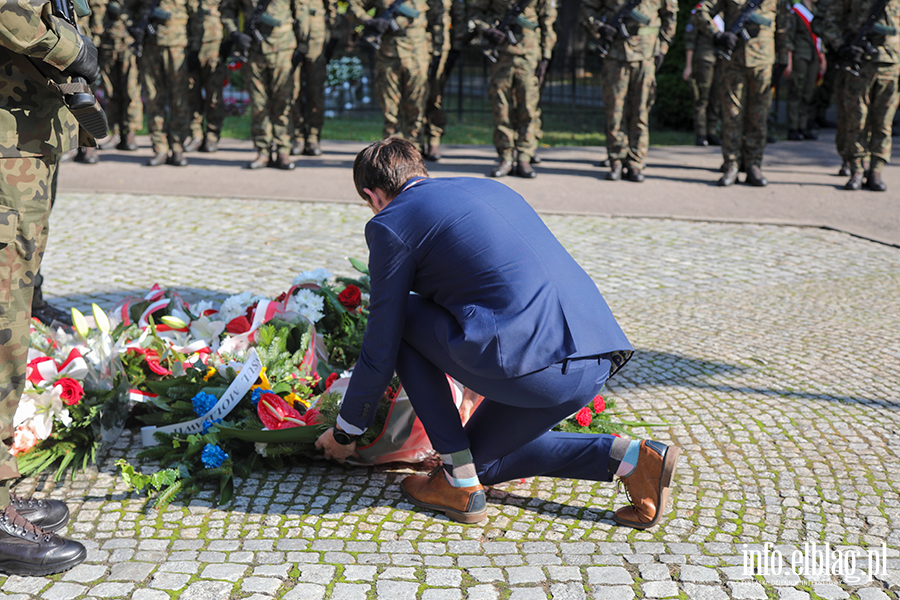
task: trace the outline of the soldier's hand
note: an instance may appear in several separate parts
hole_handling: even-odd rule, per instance
[[[491,44],[495,46],[499,46],[507,40],[506,34],[498,29],[494,28],[490,28],[483,32],[483,37],[488,40]]]
[[[62,72],[67,76],[84,78],[88,84],[93,84],[99,80],[100,76],[100,70],[98,60],[98,52],[96,47],[88,36],[81,35],[82,43],[75,61],[67,68]]]
[[[598,36],[604,40],[608,42],[612,42],[615,38],[617,34],[616,28],[606,23],[599,23],[596,31]]]
[[[235,31],[230,34],[230,38],[234,46],[242,53],[248,51],[252,43],[252,37],[249,35],[239,31]]]
[[[738,35],[729,31],[724,32],[719,32],[714,35],[713,40],[715,46],[721,49],[731,52],[736,48],[738,41]]]
[[[378,34],[381,35],[388,31],[391,27],[391,22],[389,19],[379,18],[373,18],[365,23],[365,28]]]
[[[661,53],[656,54],[655,59],[655,69],[657,73],[660,69],[663,63],[665,58],[665,54],[660,52]]]
[[[199,51],[193,50],[186,53],[186,64],[187,70],[191,73],[200,73],[201,69],[201,64],[199,56]]]
[[[535,75],[538,81],[538,85],[541,86],[542,85],[548,69],[549,63],[548,59],[542,59],[538,64],[535,71]]]
[[[851,44],[845,44],[838,50],[838,54],[841,60],[858,65],[863,59],[864,55],[864,51],[862,47]]]

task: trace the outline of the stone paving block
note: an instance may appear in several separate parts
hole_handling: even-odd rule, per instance
[[[220,581],[199,581],[191,584],[182,593],[180,597],[185,599],[189,598],[192,600],[221,600],[230,596],[233,586],[231,583]]]
[[[160,590],[142,589],[138,589],[133,592],[130,600],[170,600],[171,597],[165,592]]]
[[[349,581],[373,581],[378,568],[374,566],[354,565],[346,565],[343,570],[343,578]]]
[[[173,562],[168,562],[164,563],[159,566],[159,572],[183,573],[190,574],[196,574],[200,567],[200,563],[195,561],[175,561]]]
[[[156,568],[155,564],[140,562],[130,562],[112,565],[108,579],[115,581],[125,581],[140,582],[146,579]]]
[[[512,585],[524,583],[534,583],[546,581],[546,577],[542,569],[535,567],[512,567],[506,569],[507,577],[508,582]]]
[[[725,575],[726,579],[732,581],[751,580],[755,576],[751,573],[747,573],[743,567],[725,567],[719,570],[721,572]]]
[[[498,591],[491,585],[477,585],[467,588],[466,595],[467,600],[496,600],[500,597]]]
[[[813,592],[825,600],[845,600],[850,597],[850,594],[839,586],[832,584],[817,583],[813,585]]]
[[[554,583],[550,585],[550,594],[551,600],[586,600],[587,596],[583,585],[579,583],[571,582],[569,583]]]
[[[640,569],[641,578],[648,581],[657,581],[670,580],[671,578],[670,571],[666,565],[657,563],[653,563],[649,564],[640,565]]]
[[[415,569],[408,567],[390,567],[383,571],[380,577],[384,579],[416,579]]]
[[[546,592],[542,588],[527,587],[525,588],[510,588],[509,600],[547,600],[548,597]]]
[[[460,587],[462,582],[462,571],[455,569],[425,569],[425,585],[431,587]]]
[[[493,554],[504,554],[508,555],[517,553],[518,550],[514,542],[486,542],[482,544],[484,554],[492,555]]]
[[[881,589],[870,587],[863,587],[856,590],[856,594],[860,600],[889,600],[890,597]]]
[[[690,600],[728,600],[728,594],[720,587],[712,585],[702,585],[690,583],[683,583],[681,587]]]
[[[717,570],[711,568],[693,565],[683,565],[680,570],[679,577],[679,581],[698,583],[718,583],[720,579]]]
[[[476,556],[465,555],[457,557],[456,561],[457,565],[462,568],[483,567],[487,567],[492,565],[491,560],[485,556]]]
[[[23,577],[15,575],[10,575],[0,587],[4,592],[11,593],[22,593],[36,596],[43,588],[47,587],[49,583],[45,578]]]
[[[79,584],[64,582],[56,582],[47,590],[40,597],[46,600],[70,600],[83,594],[87,587]]]
[[[548,566],[547,569],[550,581],[563,582],[567,582],[571,581],[578,582],[582,582],[582,577],[581,570],[573,566]]]
[[[329,565],[308,565],[304,564],[299,566],[300,572],[300,580],[304,582],[321,584],[326,585],[332,582],[335,577],[336,567]]]
[[[107,567],[103,565],[91,565],[82,563],[68,571],[63,576],[63,581],[71,581],[83,583],[89,583],[101,579],[107,572]]]
[[[778,595],[779,600],[810,600],[810,596],[808,592],[791,587],[776,587],[775,589]]]
[[[283,600],[321,600],[325,597],[326,588],[324,585],[320,585],[304,582],[300,582],[283,596]]]
[[[308,549],[310,544],[308,540],[300,539],[280,539],[275,542],[275,549],[282,551],[299,551]]]
[[[414,582],[391,580],[385,580],[376,582],[376,593],[378,598],[383,598],[387,600],[416,600],[419,584]]]
[[[209,564],[204,567],[200,575],[204,579],[212,579],[229,581],[233,583],[237,582],[245,575],[249,568],[248,566],[242,564],[224,563],[218,564]]]
[[[449,553],[454,555],[465,554],[480,554],[482,551],[482,543],[475,541],[449,541],[447,544]]]
[[[462,591],[458,589],[442,588],[444,589],[425,589],[422,593],[421,600],[462,600]]]
[[[242,544],[236,540],[214,540],[209,543],[208,548],[209,551],[224,552],[232,552],[238,550]],[[285,542],[289,540],[281,540]]]
[[[331,598],[334,600],[365,600],[368,592],[371,588],[371,586],[367,584],[360,584],[338,583],[333,586]]]
[[[668,598],[677,596],[679,592],[677,584],[673,581],[650,581],[642,584],[641,589],[645,597],[650,598]]]
[[[626,569],[622,567],[590,567],[587,569],[588,583],[591,585],[614,586],[618,584],[625,584],[629,585],[635,582]]]
[[[500,568],[472,568],[467,571],[475,580],[482,583],[495,582],[503,582],[505,581],[503,573]]]
[[[169,573],[164,573],[158,572],[153,575],[150,584],[151,587],[164,590],[169,590],[174,591],[183,588],[188,582],[190,580],[190,576],[185,574]]]
[[[630,586],[622,585],[596,585],[591,588],[594,600],[630,600],[635,597],[634,591]]]
[[[766,583],[773,586],[790,587],[796,586],[801,583],[801,579],[799,575],[791,569],[783,569],[783,572],[779,574],[768,574],[763,576]]]
[[[519,566],[525,564],[522,556],[515,554],[509,555],[494,555],[492,558],[494,564],[499,567]]]
[[[456,565],[452,556],[432,556],[428,555],[424,557],[424,565],[427,567],[451,567]]]
[[[128,597],[136,585],[132,583],[119,583],[105,582],[95,586],[88,591],[89,595],[101,598],[111,598]]]
[[[730,581],[726,584],[731,592],[731,597],[737,600],[764,600],[768,597],[762,585],[755,582],[736,582]]]
[[[241,582],[241,591],[245,593],[261,593],[269,595],[274,595],[282,586],[282,581],[276,578],[258,577],[246,577]]]

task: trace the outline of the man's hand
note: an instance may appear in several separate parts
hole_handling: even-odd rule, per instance
[[[844,44],[838,51],[839,58],[846,62],[858,65],[863,60],[864,54],[864,50],[862,47],[851,44]]]
[[[239,31],[234,31],[230,34],[230,38],[234,46],[239,52],[243,53],[248,51],[252,43],[252,37],[249,35]]]
[[[505,42],[507,38],[506,34],[498,29],[494,28],[484,30],[483,37],[494,46],[498,46]]]
[[[665,58],[665,54],[661,52],[655,55],[655,72],[659,72]]]
[[[787,63],[784,68],[781,74],[782,78],[789,79],[793,71],[793,64],[792,53],[788,53],[788,58]]]
[[[615,38],[617,34],[616,28],[606,23],[598,23],[596,30],[598,36],[607,42],[612,42]]]
[[[683,72],[683,79],[685,82],[689,81],[692,75],[692,66],[690,62],[687,62]]]
[[[548,59],[542,59],[538,64],[535,71],[535,76],[537,77],[538,87],[542,85],[548,69],[549,63]]]
[[[88,84],[94,84],[100,79],[100,70],[98,60],[98,50],[89,37],[82,35],[82,43],[75,61],[67,68],[62,72],[69,77],[83,77]]]
[[[461,421],[464,426],[467,423],[484,398],[484,396],[480,395],[468,388],[463,389],[463,397],[459,409]]]
[[[715,34],[713,38],[714,45],[718,48],[731,52],[736,48],[738,41],[738,35],[729,31],[721,32]]]
[[[381,18],[374,18],[369,20],[365,24],[365,28],[380,35],[382,35],[391,28],[391,22],[389,19]]]
[[[359,456],[356,452],[356,443],[355,441],[350,444],[344,445],[338,443],[334,438],[334,428],[330,428],[319,437],[315,444],[315,448],[324,450],[324,455],[326,459],[334,459],[343,464],[347,458],[351,456]]]

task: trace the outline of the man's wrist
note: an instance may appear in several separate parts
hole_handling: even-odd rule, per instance
[[[340,429],[339,427],[335,426],[333,430],[333,436],[335,440],[338,444],[346,446],[352,444],[357,440],[358,436],[356,435],[350,434]]]

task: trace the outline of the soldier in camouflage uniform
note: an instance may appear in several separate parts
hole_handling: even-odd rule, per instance
[[[837,52],[844,66],[858,67],[858,76],[851,73],[844,75],[844,90],[841,99],[847,130],[845,150],[850,161],[851,175],[844,189],[858,190],[864,185],[872,191],[886,191],[887,187],[882,177],[884,166],[890,161],[892,141],[892,123],[898,104],[898,78],[900,74],[900,0],[890,0],[877,17],[876,27],[867,35],[872,48],[866,48],[854,45],[855,38],[874,9],[877,0],[833,0],[825,17],[823,39]],[[863,182],[865,158],[870,155],[870,164]]]
[[[47,77],[61,83],[74,74],[94,82],[99,76],[96,48],[88,37],[81,37],[73,26],[51,14],[50,6],[36,1],[8,0],[0,12],[0,97],[0,275],[0,573],[43,576],[66,570],[82,562],[87,555],[83,544],[50,533],[66,524],[70,515],[65,503],[53,500],[30,501],[10,494],[10,483],[19,477],[17,462],[11,451],[14,437],[13,420],[25,384],[34,279],[46,246],[50,208],[55,191],[59,156],[78,144],[78,125],[58,94],[47,86]]]
[[[701,32],[696,23],[696,8],[691,13],[691,18],[685,29],[686,64],[683,75],[684,81],[690,81],[694,108],[694,126],[697,146],[721,145],[721,141],[717,134],[721,119],[721,100],[719,86],[720,71],[717,67],[717,55],[711,37]],[[722,24],[720,19],[717,26]]]
[[[731,59],[723,63],[722,72],[723,123],[722,127],[723,175],[719,182],[722,187],[735,184],[741,163],[747,171],[746,184],[761,187],[768,184],[760,169],[767,138],[767,120],[771,102],[772,70],[778,55],[780,63],[785,63],[784,40],[790,17],[787,6],[779,0],[765,0],[752,14],[746,28],[752,39],[747,43],[730,31],[731,24],[739,18],[745,5],[744,0],[705,0],[698,5],[699,26],[704,28],[719,49],[732,52]],[[719,32],[712,20],[716,14],[721,14],[725,22],[725,32]]]
[[[449,73],[448,66],[452,68],[469,36],[467,28],[465,0],[443,0],[444,15],[441,27],[433,39],[432,60],[429,70],[429,91],[426,107],[424,126],[424,138],[425,142],[424,155],[425,159],[434,162],[441,160],[440,144],[448,121],[443,106],[443,96]]]
[[[533,0],[520,15],[520,19],[510,29],[517,42],[514,46],[509,43],[506,32],[497,29],[515,3],[511,0],[473,0],[470,6],[470,16],[475,28],[485,41],[496,47],[497,61],[492,67],[489,84],[489,99],[492,105],[494,121],[494,143],[499,156],[499,164],[488,174],[492,177],[506,176],[515,168],[516,175],[525,178],[533,178],[537,175],[530,165],[538,146],[537,133],[540,127],[540,89],[548,67],[557,38],[554,27],[557,16],[557,0]]]
[[[192,113],[190,129],[191,140],[186,147],[186,151],[200,150],[204,152],[216,153],[225,117],[225,109],[223,99],[223,90],[226,73],[226,57],[219,58],[223,39],[223,31],[219,7],[219,0],[200,0],[199,15],[203,25],[202,43],[197,53],[189,53],[186,59],[190,76],[190,102]]]
[[[676,0],[644,0],[624,22],[631,36],[623,40],[617,29],[605,22],[612,20],[626,2],[619,0],[586,0],[582,5],[582,23],[594,39],[609,48],[603,67],[603,95],[606,112],[606,132],[610,169],[607,180],[618,180],[625,176],[629,181],[640,182],[644,181],[643,168],[649,144],[649,109],[655,95],[657,69],[668,50],[675,32],[678,7]]]
[[[300,10],[307,14],[300,20],[303,26],[299,34],[299,47],[303,57],[294,75],[295,97],[292,111],[293,123],[293,143],[291,151],[292,155],[320,156],[322,152],[320,144],[322,128],[324,124],[325,94],[328,57],[326,53],[330,24],[335,23],[337,16],[337,2],[329,0],[301,0]]]
[[[146,163],[150,167],[165,164],[184,167],[189,163],[184,155],[184,142],[189,136],[191,116],[187,54],[198,52],[201,44],[203,22],[199,12],[198,0],[160,0],[151,20],[157,35],[145,37],[140,64],[147,104],[146,110],[153,155]],[[138,0],[131,5],[129,12],[134,23],[138,23],[150,6],[153,0]]]
[[[392,26],[390,19],[380,16],[392,4],[392,0],[351,0],[348,11],[356,21],[364,25],[364,35],[381,34],[381,42],[375,56],[375,91],[384,114],[383,137],[402,137],[414,143],[421,149],[423,122],[428,91],[428,72],[433,46],[432,40],[440,34],[443,18],[443,0],[406,0],[402,5],[402,10],[393,16],[397,29]],[[370,18],[368,12],[375,8],[375,18]]]
[[[791,10],[791,25],[786,36],[786,50],[788,54],[788,61],[783,76],[788,79],[788,102],[787,107],[788,139],[794,141],[818,138],[809,128],[809,123],[812,119],[812,105],[818,78],[825,74],[826,64],[825,54],[821,51],[819,37],[812,32],[812,25],[816,18],[814,10],[815,0],[805,0],[794,5]]]
[[[102,83],[106,101],[106,112],[108,116],[112,137],[102,148],[108,149],[116,146],[119,150],[134,151],[138,148],[135,139],[135,133],[143,127],[143,104],[141,98],[140,74],[135,54],[129,47],[131,38],[127,30],[129,16],[124,7],[124,0],[111,0],[103,11],[102,32],[100,36],[100,59]]]
[[[257,0],[223,0],[220,8],[225,35],[237,51],[248,52],[248,62],[244,65],[243,70],[250,97],[251,133],[257,157],[245,166],[250,169],[258,169],[270,166],[284,170],[293,170],[295,165],[290,159],[291,141],[291,123],[290,114],[294,96],[294,85],[292,60],[298,44],[298,36],[305,26],[301,21],[306,15],[300,11],[299,3],[289,0],[271,0],[259,24],[259,31],[264,38],[261,43],[239,29],[239,17],[242,13],[245,21],[249,20],[257,6]]]

